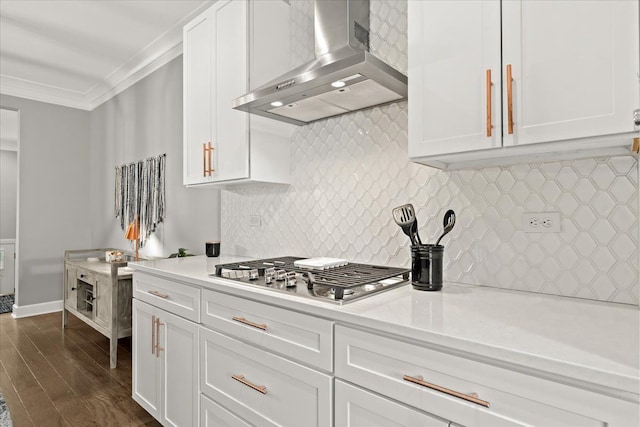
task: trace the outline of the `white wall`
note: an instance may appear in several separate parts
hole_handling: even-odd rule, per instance
[[[188,248],[190,253],[203,255],[205,241],[220,239],[220,192],[216,190],[187,189],[182,184],[182,55],[171,62],[91,112],[91,154],[89,163],[91,170],[91,192],[88,212],[92,219],[92,241],[94,246],[130,249],[131,245],[124,237],[124,231],[120,229],[120,220],[114,216],[114,166],[166,153],[166,218],[140,253],[156,257],[165,257],[174,252],[180,247]]]
[[[17,306],[62,300],[63,258],[65,249],[86,248],[91,244],[91,220],[88,207],[89,177],[89,112],[5,95],[0,95],[0,106],[20,110],[20,185],[18,245],[19,257],[19,287],[17,297]]]

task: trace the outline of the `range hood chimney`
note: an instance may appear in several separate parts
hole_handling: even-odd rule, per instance
[[[407,77],[369,52],[369,0],[314,0],[315,51],[316,59],[299,67],[245,95],[233,100],[233,108],[293,124],[302,125],[325,118],[407,98]]]

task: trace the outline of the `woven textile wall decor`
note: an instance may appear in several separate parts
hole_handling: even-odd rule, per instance
[[[166,153],[158,156],[148,158],[144,160],[115,167],[115,185],[114,210],[116,218],[120,218],[120,225],[123,231],[138,215],[140,223],[140,233],[139,246],[143,247],[151,233],[155,231],[158,224],[164,220],[165,214],[165,175]]]

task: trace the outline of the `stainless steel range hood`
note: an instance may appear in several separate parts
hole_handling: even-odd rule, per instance
[[[233,101],[233,108],[255,114],[298,125],[390,102],[407,98],[407,77],[369,52],[369,0],[314,0],[315,42],[316,59],[299,67],[247,94]]]

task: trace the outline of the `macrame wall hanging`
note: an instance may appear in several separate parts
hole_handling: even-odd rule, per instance
[[[115,216],[120,219],[120,224],[123,232],[138,214],[140,230],[139,246],[143,247],[150,235],[163,220],[165,215],[165,172],[166,154],[148,158],[148,159],[115,167]]]

